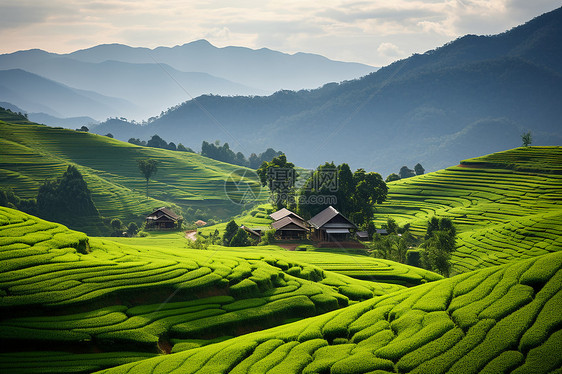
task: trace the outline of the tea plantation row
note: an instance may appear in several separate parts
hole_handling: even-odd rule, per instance
[[[43,362],[34,367],[28,361],[19,369],[32,373],[47,362],[64,356],[59,351],[70,351],[82,354],[94,351],[124,351],[123,359],[131,360],[161,351],[176,351],[213,342],[217,338],[236,336],[252,331],[282,324],[291,319],[300,319],[337,309],[357,302],[404,289],[401,285],[358,280],[283,256],[280,251],[228,252],[221,250],[205,251],[169,246],[131,246],[101,238],[89,238],[83,234],[14,210],[0,207],[0,339],[13,353],[0,357],[0,367],[6,365],[24,351],[53,351],[28,355]],[[415,275],[417,284],[441,278],[430,272],[417,272],[399,264],[398,269],[410,283]],[[121,363],[119,356],[102,356],[99,361]],[[96,360],[76,358],[76,365],[95,365]],[[381,272],[393,272],[389,261]]]
[[[124,365],[102,372],[107,374],[126,373],[345,373],[503,373],[510,372],[515,374],[560,372],[562,366],[562,251],[465,274],[375,298],[320,316],[236,338],[229,341]]]
[[[562,250],[562,176],[560,168],[562,164],[562,147],[531,147],[511,150],[469,160],[456,167],[451,167],[437,172],[389,183],[388,200],[377,209],[376,216],[377,225],[384,223],[388,217],[394,218],[400,224],[410,223],[415,234],[423,236],[428,221],[432,216],[452,218],[458,232],[457,250],[452,257],[454,270],[461,272],[507,262],[515,258],[526,258]]]
[[[206,158],[194,153],[172,151],[154,148],[137,146],[99,135],[33,124],[15,124],[0,121],[0,184],[4,187],[11,187],[20,197],[29,198],[36,197],[38,189],[45,179],[62,176],[69,164],[75,165],[83,175],[92,193],[92,199],[102,216],[121,219],[126,222],[148,215],[154,207],[175,204],[183,208],[211,209],[214,215],[225,218],[240,212],[240,207],[229,199],[245,193],[229,187],[241,179],[260,190],[257,180],[251,178],[254,174],[248,169]],[[151,179],[149,189],[150,200],[145,198],[146,181],[138,169],[136,160],[150,158],[158,161],[158,171]],[[89,228],[87,221],[77,223],[80,228]],[[258,199],[266,200],[267,196],[264,192]],[[225,194],[225,183],[230,195]]]

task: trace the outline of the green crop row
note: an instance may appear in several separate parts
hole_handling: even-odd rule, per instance
[[[562,367],[562,359],[559,310],[562,292],[562,251],[473,272],[365,301],[349,307],[305,320],[175,354],[171,357],[159,357],[103,371],[108,374],[122,372],[151,373],[173,361],[176,372],[216,372],[253,373],[263,372],[304,373],[326,372],[335,373],[391,372],[432,373],[491,373],[511,371],[519,373],[549,373]],[[215,358],[228,347],[244,347],[240,354],[229,356],[221,355],[222,364],[218,367]],[[462,311],[475,317],[458,326],[455,313]],[[432,298],[439,307],[431,308]]]

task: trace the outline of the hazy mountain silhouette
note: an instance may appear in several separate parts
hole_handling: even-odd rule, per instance
[[[265,95],[283,88],[299,89],[304,88],[315,88],[327,82],[357,78],[377,69],[361,64],[332,61],[321,56],[301,53],[290,55],[265,49],[257,50],[236,47],[216,48],[204,40],[171,48],[160,47],[153,50],[146,48],[135,48],[118,44],[102,45],[64,55],[55,54],[35,49],[0,55],[0,70],[21,69],[75,88],[96,92],[106,96],[123,98],[136,105],[135,109],[123,107],[120,111],[107,113],[97,119],[119,116],[140,119],[152,116],[170,107],[203,94],[230,95]]]
[[[118,114],[133,110],[135,106],[123,99],[109,97],[90,91],[76,89],[20,69],[11,69],[9,70],[0,70],[0,101],[8,102],[22,108],[28,112],[43,112],[56,117],[72,117],[85,115],[97,118],[106,118],[111,114]]]
[[[88,49],[77,51],[67,55],[75,60],[98,63],[110,60],[132,63],[161,63],[166,64],[177,70],[187,72],[203,72],[259,89],[256,93],[271,93],[283,89],[295,90],[316,88],[326,83],[355,79],[373,72],[376,68],[364,64],[334,61],[319,55],[306,53],[288,54],[264,48],[256,50],[248,48],[231,46],[222,48],[215,47],[206,40],[198,40],[184,45],[172,47],[159,47],[154,49],[142,48],[135,48],[118,44],[101,45]]]
[[[314,167],[325,161],[348,162],[354,167],[363,167],[386,174],[397,171],[403,165],[412,166],[419,161],[429,171],[453,164],[462,159],[519,146],[521,132],[529,130],[533,131],[534,144],[559,144],[562,140],[560,120],[562,116],[562,7],[504,33],[494,36],[465,36],[440,48],[396,62],[363,78],[339,84],[330,84],[312,91],[283,91],[267,97],[231,97],[203,96],[183,104],[143,127],[131,127],[135,137],[157,134],[168,140],[198,149],[202,140],[220,140],[229,142],[232,148],[248,153],[271,146],[286,151],[289,159],[301,166]],[[132,125],[120,124],[121,138],[127,141],[128,133],[124,130]],[[101,124],[96,131],[113,132],[110,124]]]

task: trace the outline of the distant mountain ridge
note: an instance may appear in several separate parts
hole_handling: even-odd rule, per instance
[[[73,88],[96,92],[106,96],[124,99],[134,104],[135,108],[125,107],[100,113],[85,111],[79,114],[93,117],[100,120],[110,117],[148,118],[182,102],[204,94],[227,95],[257,95],[270,94],[281,89],[316,88],[328,82],[353,79],[367,74],[377,69],[366,65],[333,61],[318,55],[300,53],[291,55],[266,49],[255,50],[239,47],[218,48],[202,40],[171,48],[159,47],[154,49],[136,48],[118,44],[101,45],[67,54],[57,54],[35,49],[0,55],[0,70],[20,69],[66,85]],[[15,95],[13,99],[5,95],[4,100],[32,112],[23,98]],[[59,116],[71,116],[68,110],[58,110]]]
[[[304,167],[314,167],[326,161],[348,162],[354,167],[361,167],[387,174],[397,171],[403,165],[413,166],[419,161],[428,171],[440,169],[463,159],[520,146],[520,133],[529,130],[533,131],[534,145],[555,145],[562,142],[562,130],[560,126],[562,94],[562,7],[504,33],[493,36],[465,36],[434,50],[396,62],[360,79],[336,84],[329,84],[312,91],[283,91],[267,97],[233,97],[203,96],[185,103],[143,127],[131,127],[137,137],[156,134],[197,149],[203,140],[219,139],[246,153],[262,149],[264,145],[285,150],[290,160]],[[101,124],[96,131],[108,132],[112,127]],[[120,138],[128,140],[126,130]]]
[[[135,110],[135,106],[126,100],[107,96],[91,91],[76,89],[21,69],[11,69],[9,70],[0,70],[0,101],[8,102],[21,108],[28,112],[40,112],[57,117],[76,117],[86,113],[94,117],[103,117],[107,113],[123,113]]]

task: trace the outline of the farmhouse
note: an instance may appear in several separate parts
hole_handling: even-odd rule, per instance
[[[306,239],[309,232],[309,227],[305,220],[293,212],[285,208],[280,210],[269,215],[275,222],[271,223],[271,227],[276,230],[276,236],[280,239],[284,240],[289,239]]]
[[[349,240],[351,232],[357,230],[356,226],[332,206],[330,206],[311,218],[308,222],[312,228],[311,236],[313,240],[320,241],[326,241],[337,242]]]
[[[182,217],[177,215],[173,212],[165,207],[161,207],[146,217],[146,229],[173,229],[181,225]]]
[[[298,219],[291,216],[287,216],[277,221],[272,223],[271,227],[276,230],[276,236],[281,239],[306,239],[309,229],[304,221]]]

